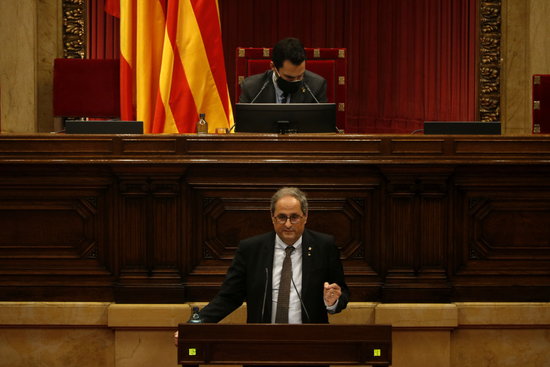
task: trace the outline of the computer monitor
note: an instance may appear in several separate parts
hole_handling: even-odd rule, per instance
[[[501,135],[501,123],[499,122],[462,121],[424,121],[424,135],[435,135],[439,134],[446,135]]]
[[[336,105],[333,103],[314,103],[316,104],[302,103],[279,104],[273,103],[236,103],[235,126],[235,132],[266,133],[286,134],[291,133],[333,133],[337,132],[336,125]]]
[[[84,121],[80,120],[65,120],[65,132],[68,134],[143,134],[143,121],[131,121],[109,120],[88,120]]]

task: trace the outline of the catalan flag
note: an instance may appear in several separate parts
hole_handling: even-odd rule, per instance
[[[217,0],[107,0],[118,4],[108,4],[108,9],[112,9],[112,13],[120,12],[121,62],[121,119],[126,120],[144,120],[144,131],[150,133],[191,133],[196,131],[196,124],[200,113],[205,113],[209,126],[209,132],[214,132],[216,128],[229,128],[233,123],[233,119],[226,78],[218,4]]]

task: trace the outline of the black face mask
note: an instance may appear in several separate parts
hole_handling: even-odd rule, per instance
[[[295,81],[291,82],[286,80],[279,76],[278,76],[277,80],[277,84],[280,89],[287,95],[295,93],[298,90],[302,83],[302,80]]]

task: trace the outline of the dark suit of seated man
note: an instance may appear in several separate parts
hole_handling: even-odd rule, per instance
[[[306,70],[306,54],[302,44],[297,38],[285,38],[277,43],[274,47],[270,64],[271,69],[264,73],[251,76],[245,79],[241,84],[241,94],[239,99],[240,103],[327,103],[326,91],[327,85],[326,81],[322,76]]]
[[[236,309],[245,301],[247,302],[247,323],[328,323],[328,313],[338,313],[345,308],[349,299],[349,291],[345,282],[339,251],[332,236],[305,229],[308,216],[308,205],[306,196],[301,190],[291,187],[285,187],[276,192],[271,199],[271,220],[274,227],[274,231],[245,240],[241,242],[219,292],[211,302],[200,311],[200,319],[204,322],[218,322]],[[285,261],[291,270],[287,278],[285,290]]]

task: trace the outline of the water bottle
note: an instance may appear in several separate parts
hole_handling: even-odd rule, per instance
[[[208,124],[205,118],[205,114],[203,113],[202,112],[199,116],[199,119],[197,123],[197,134],[207,134],[208,132]]]
[[[195,324],[202,323],[202,321],[200,318],[199,311],[199,307],[194,306],[193,308],[192,306],[192,313],[190,319],[186,322]]]

